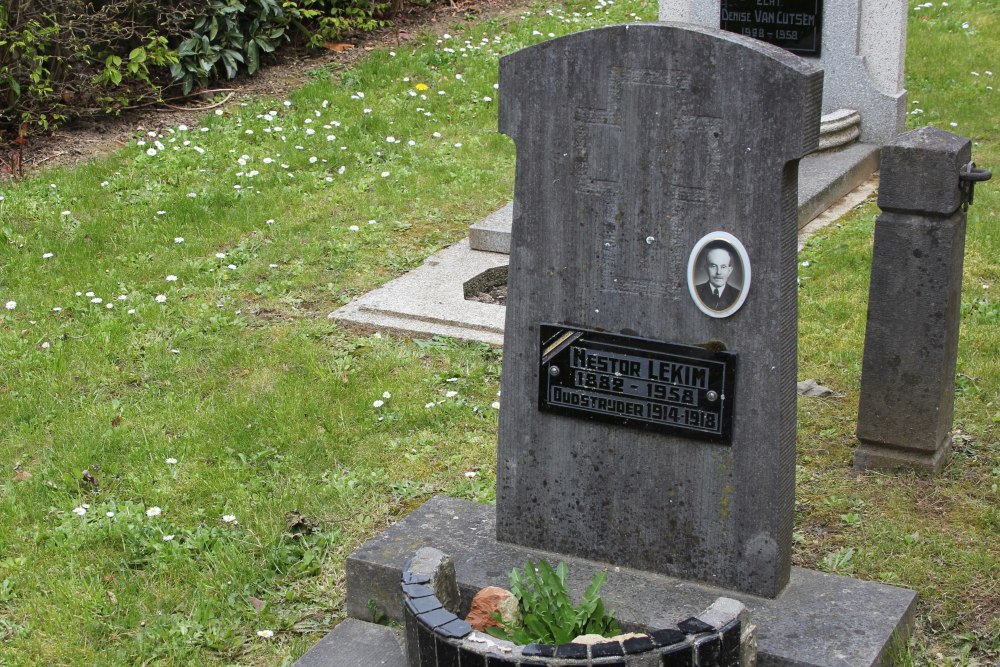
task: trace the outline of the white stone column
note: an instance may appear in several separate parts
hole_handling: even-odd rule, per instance
[[[824,70],[823,114],[845,108],[858,110],[861,116],[861,142],[886,144],[905,129],[906,92],[903,88],[906,36],[907,1],[901,0],[826,0],[823,10],[822,45],[820,63]]]
[[[862,7],[860,31],[860,55],[865,59],[867,68],[878,88],[885,93],[894,94],[903,90],[907,29],[907,2],[903,0],[867,0]]]
[[[659,20],[664,21],[672,21],[685,22],[707,27],[718,28],[720,19],[720,0],[660,0],[659,9]]]

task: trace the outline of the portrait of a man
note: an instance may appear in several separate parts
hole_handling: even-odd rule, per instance
[[[696,285],[696,291],[700,299],[707,307],[717,311],[725,310],[733,305],[739,297],[741,290],[728,282],[738,261],[738,257],[732,246],[724,241],[718,240],[710,243],[706,246],[701,256],[702,265],[707,277],[706,281]]]
[[[693,246],[688,263],[688,287],[695,305],[706,315],[716,318],[730,317],[741,308],[746,299],[750,281],[750,264],[748,255],[742,243],[732,234],[720,230],[705,235]]]

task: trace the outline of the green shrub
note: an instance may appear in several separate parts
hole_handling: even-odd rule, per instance
[[[167,40],[172,29],[189,24],[199,3],[194,0],[176,0],[167,4],[151,0],[61,0],[55,3],[36,0],[10,0],[0,4],[0,131],[8,132],[25,125],[30,129],[50,129],[73,117],[113,111],[146,99],[157,99],[163,86],[171,81],[166,66],[178,58]]]
[[[276,0],[248,0],[245,4],[239,0],[211,0],[206,6],[207,12],[196,19],[192,35],[181,43],[176,51],[180,59],[170,67],[175,81],[181,81],[185,95],[196,85],[205,86],[211,79],[234,78],[243,64],[251,75],[259,69],[261,53],[272,53],[280,41],[287,38],[285,33],[288,17]]]
[[[204,13],[195,20],[191,36],[181,42],[177,49],[179,60],[170,66],[173,79],[182,83],[185,95],[196,86],[206,86],[210,81],[224,78],[233,79],[244,67],[250,75],[258,70],[263,56],[274,52],[282,43],[292,41],[316,48],[329,41],[340,39],[350,34],[368,32],[388,24],[388,18],[400,8],[401,0],[380,3],[369,0],[285,0],[279,4],[278,0],[212,0],[204,6]]]
[[[306,39],[306,43],[311,47],[318,47],[327,42],[341,39],[348,34],[368,32],[389,24],[389,18],[399,11],[402,5],[402,0],[392,0],[380,3],[373,0],[286,0],[283,5],[293,24]]]
[[[51,129],[74,117],[113,112],[152,100],[161,100],[174,84],[185,95],[216,80],[231,79],[241,72],[256,73],[265,57],[287,42],[313,47],[387,25],[391,16],[399,10],[403,0],[211,0],[204,2],[193,0],[7,0],[0,2],[0,144],[23,132]]]

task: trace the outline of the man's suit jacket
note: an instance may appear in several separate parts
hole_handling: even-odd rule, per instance
[[[714,310],[721,311],[727,309],[739,298],[740,290],[727,283],[718,298],[713,295],[711,282],[707,282],[696,285],[696,292],[703,303],[708,307]]]

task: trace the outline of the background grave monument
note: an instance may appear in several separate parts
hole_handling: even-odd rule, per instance
[[[902,132],[905,126],[906,92],[903,87],[908,3],[903,0],[887,0],[883,2],[862,2],[858,0],[779,0],[775,2],[760,3],[753,0],[660,0],[660,20],[689,22],[708,27],[719,27],[722,22],[730,29],[790,48],[806,57],[817,58],[825,76],[822,113],[829,116],[832,134],[857,123],[853,115],[837,112],[841,110],[854,110],[860,118],[860,142],[881,145]],[[818,31],[817,39],[810,40],[816,27]]]
[[[348,557],[346,610],[353,619],[370,619],[374,608],[391,620],[402,620],[400,581],[416,549],[428,545],[452,556],[463,611],[480,587],[505,584],[508,571],[540,557],[568,562],[571,588],[578,598],[597,569],[609,575],[602,597],[620,620],[648,628],[666,628],[705,609],[721,595],[741,601],[758,627],[760,664],[871,667],[884,661],[894,637],[907,635],[916,599],[913,591],[793,568],[790,563],[795,486],[797,161],[817,144],[821,74],[814,65],[773,46],[720,30],[670,24],[634,24],[589,31],[546,42],[504,58],[500,67],[500,129],[514,138],[518,150],[503,371],[496,508],[436,497]],[[694,284],[704,275],[691,264],[717,239],[725,240],[740,259],[742,302],[713,315],[697,304]],[[363,645],[392,648],[383,628],[354,620],[313,651],[336,656],[338,666],[367,665]]]

